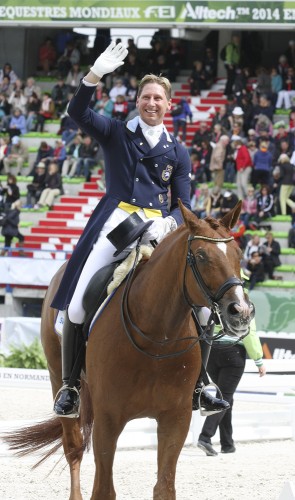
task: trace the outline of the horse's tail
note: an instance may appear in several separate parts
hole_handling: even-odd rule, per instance
[[[45,455],[32,467],[34,468],[38,466],[58,450],[62,445],[62,426],[58,417],[54,417],[49,420],[44,421],[34,425],[20,428],[15,430],[11,433],[5,433],[1,436],[4,442],[6,442],[9,446],[9,450],[14,451],[18,457],[21,457],[38,451],[46,446],[53,445],[51,449],[45,453]]]
[[[5,443],[9,445],[9,450],[14,451],[19,458],[41,450],[46,447],[52,446],[32,468],[36,468],[40,465],[58,450],[62,445],[63,428],[59,417],[54,417],[50,419],[27,427],[23,427],[13,431],[2,434],[1,438]],[[71,453],[78,456],[82,452],[89,451],[93,420],[93,415],[89,391],[87,383],[82,381],[81,394],[81,414],[79,418],[79,423],[83,438],[83,443],[81,448],[72,451]]]

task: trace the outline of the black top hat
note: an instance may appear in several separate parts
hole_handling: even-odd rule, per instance
[[[114,254],[114,257],[118,256],[122,251],[141,236],[149,227],[153,223],[152,219],[145,223],[138,214],[134,212],[116,227],[109,233],[108,232],[107,237],[117,250]]]

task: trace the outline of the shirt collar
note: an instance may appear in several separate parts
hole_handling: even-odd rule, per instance
[[[147,132],[148,130],[153,129],[155,135],[156,135],[160,136],[162,133],[164,129],[164,127],[163,123],[156,125],[152,127],[144,122],[139,116],[139,125],[142,129],[143,133]]]
[[[143,132],[147,130],[151,127],[144,122],[139,116],[137,116],[131,120],[128,121],[126,126],[130,131],[135,132],[138,125],[142,128]],[[154,127],[155,129],[159,128],[161,130],[166,134],[166,138],[168,142],[172,142],[172,140],[169,133],[166,128],[164,124],[163,123]],[[145,129],[143,127],[144,125]]]

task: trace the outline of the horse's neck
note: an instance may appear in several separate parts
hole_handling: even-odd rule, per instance
[[[132,285],[130,292],[130,307],[132,314],[140,325],[147,325],[147,330],[159,332],[159,336],[167,335],[171,331],[179,331],[189,321],[191,310],[185,300],[183,289],[183,278],[185,258],[185,246],[175,245],[172,234],[154,252],[151,258],[143,267]]]

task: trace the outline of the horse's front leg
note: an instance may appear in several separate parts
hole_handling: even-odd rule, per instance
[[[80,486],[80,472],[81,462],[83,457],[82,444],[83,440],[78,419],[61,418],[63,429],[63,445],[66,458],[69,465],[70,471],[71,487],[69,500],[82,500],[82,496]]]
[[[113,482],[113,464],[118,438],[124,427],[125,423],[121,424],[114,416],[108,413],[100,413],[94,415],[93,440],[93,446],[96,468],[93,490],[91,500],[116,500],[116,495]]]
[[[157,482],[154,488],[154,500],[176,500],[175,479],[176,467],[178,459],[188,433],[191,417],[191,408],[185,409],[178,410],[162,412],[157,419],[158,423],[158,469]]]

